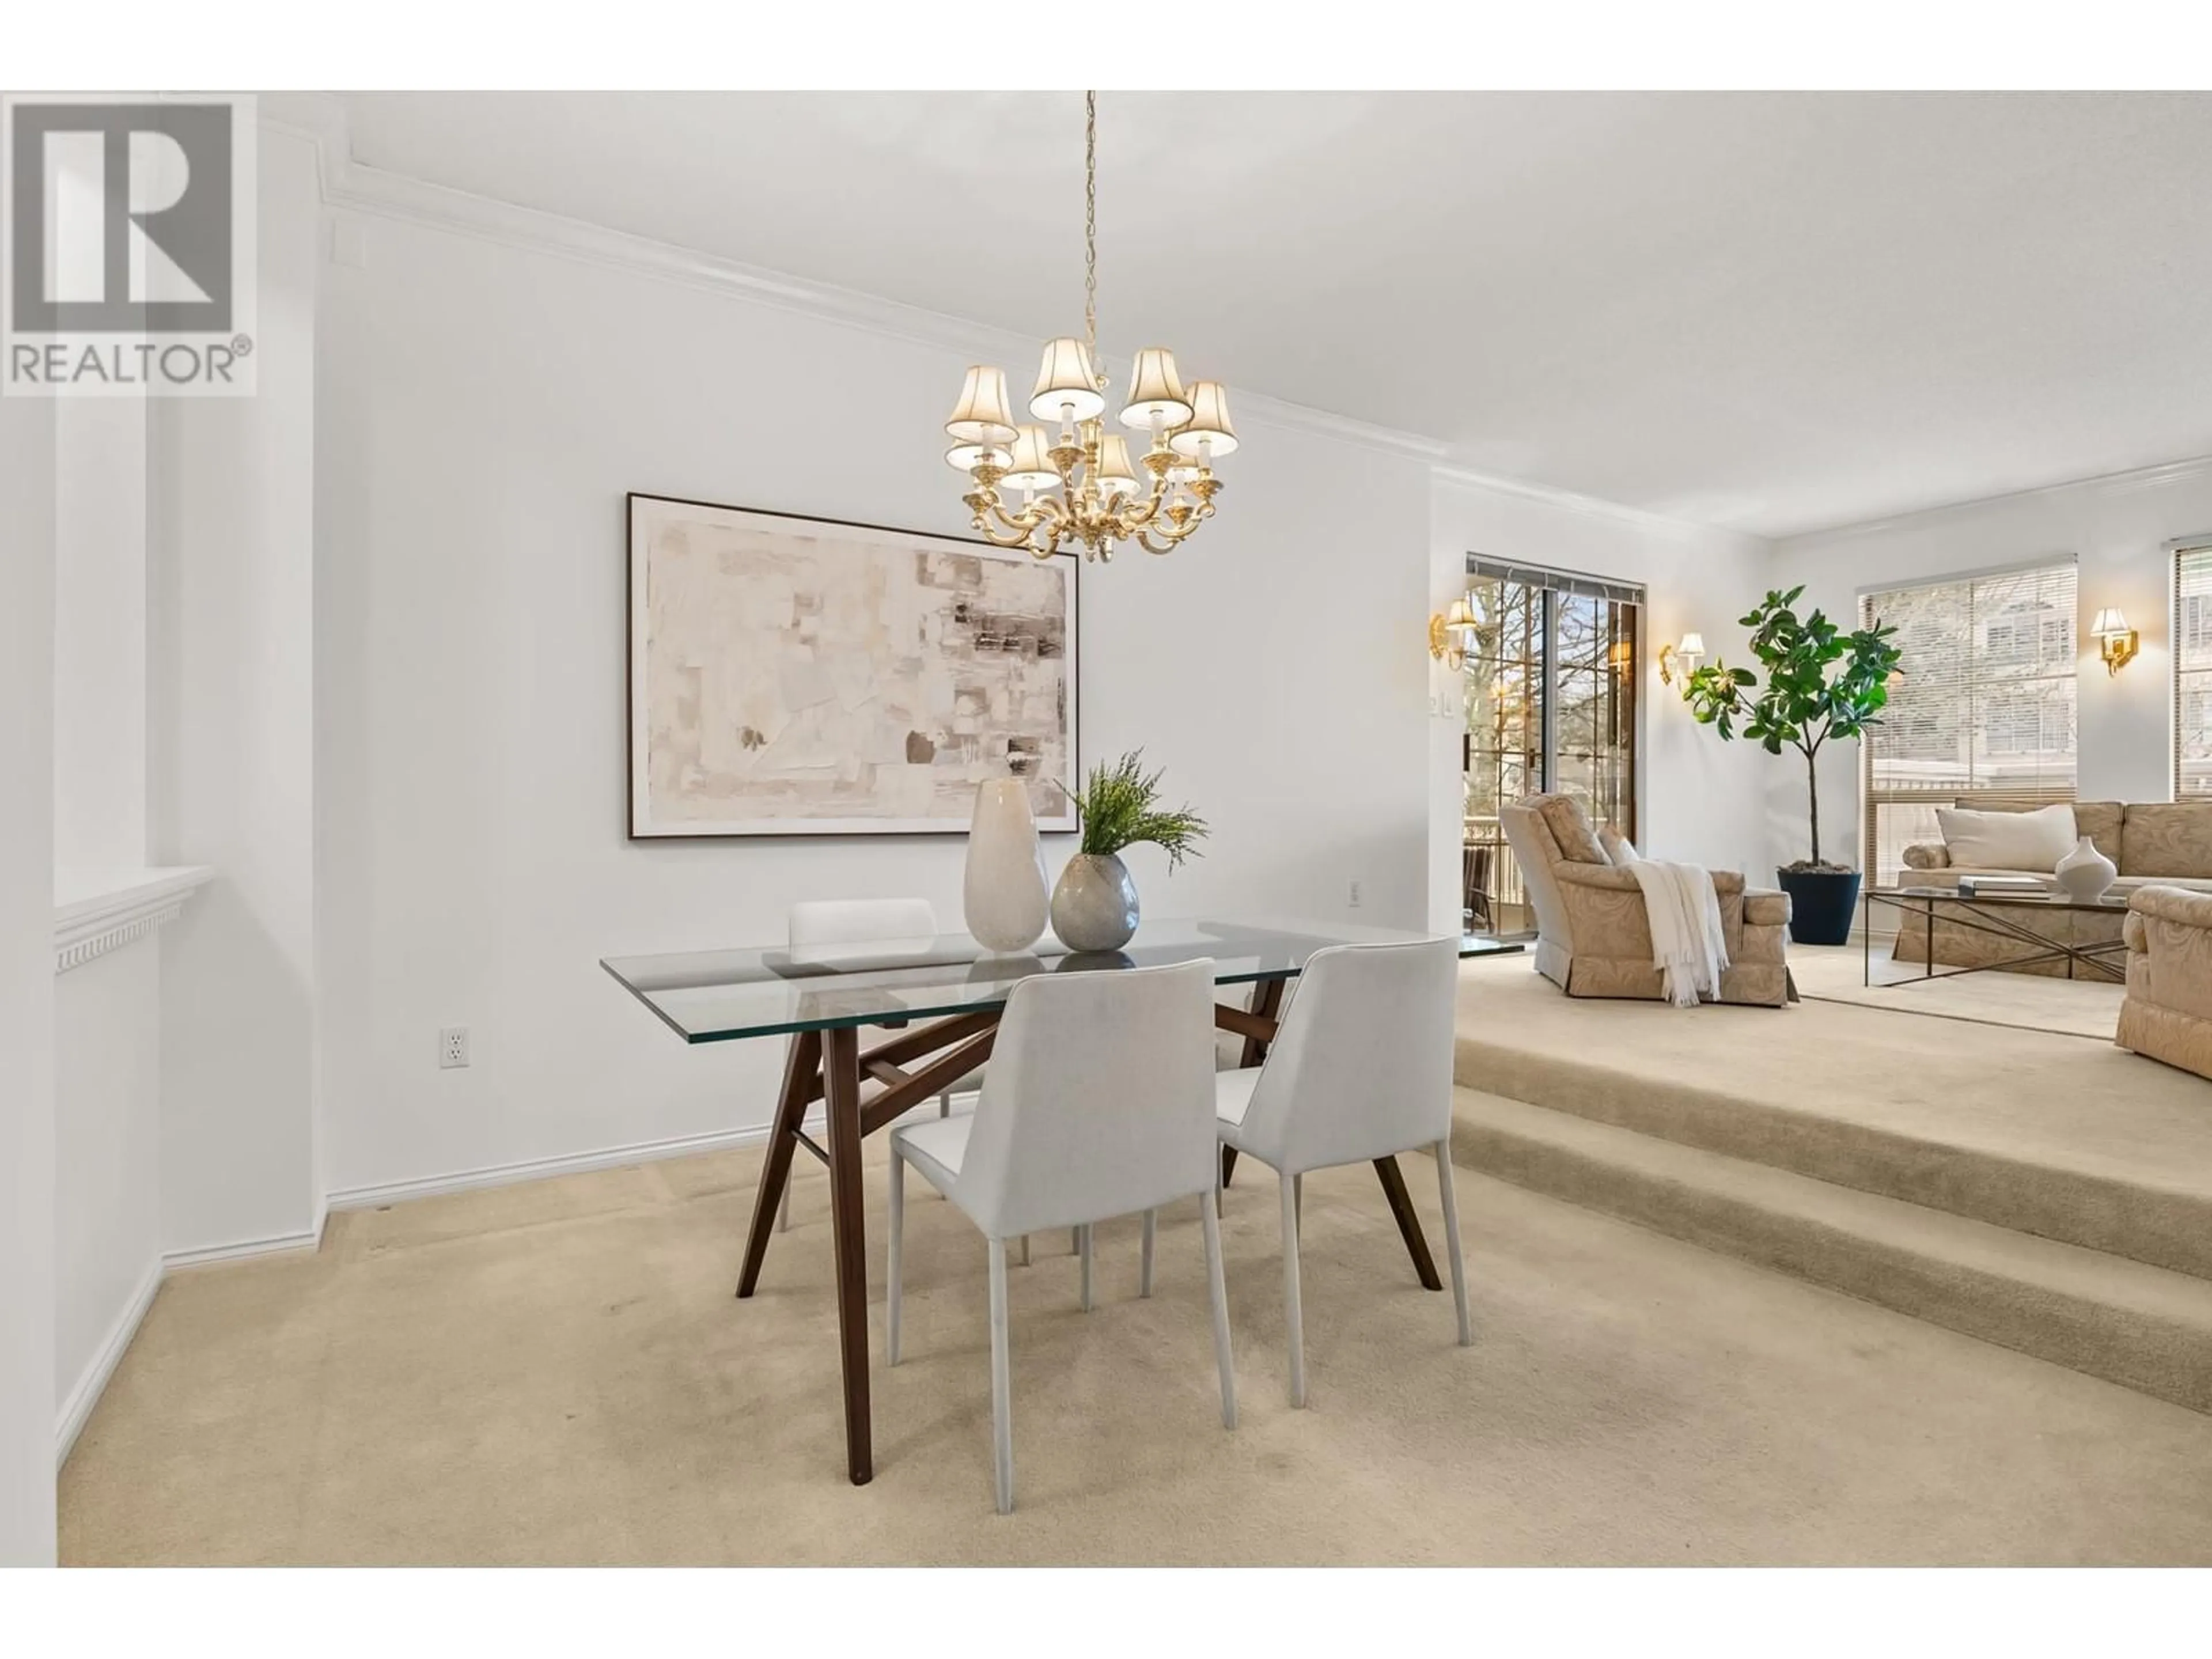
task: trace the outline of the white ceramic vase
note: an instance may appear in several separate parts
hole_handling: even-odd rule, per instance
[[[1040,844],[1025,785],[1018,779],[988,780],[979,785],[969,842],[963,883],[963,916],[969,933],[992,951],[1017,952],[1035,943],[1045,931],[1048,911],[1048,896]]]
[[[2112,885],[2118,874],[2115,864],[2098,851],[2090,837],[2081,836],[2075,849],[2057,862],[2053,874],[2062,891],[2076,902],[2091,902],[2102,896]]]

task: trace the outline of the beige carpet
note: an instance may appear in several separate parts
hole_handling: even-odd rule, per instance
[[[729,1296],[758,1158],[736,1152],[336,1217],[321,1252],[179,1273],[166,1285],[62,1475],[62,1549],[68,1562],[1383,1563],[2212,1562],[2212,1419],[1461,1170],[1479,1342],[1455,1347],[1449,1298],[1418,1290],[1369,1172],[1340,1171],[1307,1183],[1305,1294],[1312,1409],[1285,1404],[1274,1194],[1240,1181],[1224,1228],[1244,1423],[1231,1435],[1217,1424],[1195,1209],[1163,1222],[1159,1295],[1135,1300],[1135,1227],[1101,1230],[1101,1306],[1078,1312],[1073,1260],[1055,1254],[1012,1274],[1018,1513],[991,1513],[984,1266],[973,1231],[939,1202],[911,1206],[908,1363],[881,1367],[879,1249],[875,1253],[877,1480],[860,1490],[843,1480],[823,1182],[810,1169],[754,1302]],[[1413,1161],[1414,1198],[1437,1231],[1431,1166]],[[880,1237],[880,1152],[868,1175]]]
[[[1877,939],[1871,964],[1874,983],[1869,984],[1862,946],[1790,947],[1791,965],[1802,994],[1810,1000],[1934,1016],[1956,1020],[2112,1041],[2125,989],[2119,983],[2093,980],[2069,981],[2034,975],[1989,971],[1946,977],[1925,978],[1917,964],[1892,962],[1887,942]]]
[[[1632,1106],[1638,1097],[1680,1091],[1728,1093],[1766,1109],[1764,1114],[1721,1113],[1715,1126],[1787,1138],[1793,1146],[1826,1124],[2171,1194],[2191,1203],[2212,1202],[2212,1082],[2098,1042],[1966,1021],[1903,1018],[1893,1010],[1811,1001],[1778,1009],[1709,1005],[1681,1011],[1659,1003],[1570,999],[1535,974],[1525,957],[1463,965],[1458,1005],[1462,1084],[1544,1105],[1556,1103],[1532,1082],[1580,1069]],[[2198,1221],[2197,1261],[2169,1263],[2212,1273],[2212,1234]],[[1711,1149],[1775,1163],[1763,1147],[1717,1143]],[[2083,1237],[2075,1242],[2112,1249],[2104,1237]]]

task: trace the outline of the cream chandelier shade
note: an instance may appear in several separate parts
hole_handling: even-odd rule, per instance
[[[1070,543],[1081,546],[1085,557],[1109,561],[1118,543],[1133,539],[1151,552],[1167,553],[1213,515],[1220,485],[1211,464],[1238,447],[1224,389],[1215,380],[1183,381],[1171,350],[1153,345],[1138,350],[1117,420],[1146,443],[1139,465],[1132,465],[1128,440],[1108,430],[1109,381],[1098,370],[1096,323],[1096,94],[1086,94],[1085,332],[1048,341],[1026,409],[1031,423],[1017,422],[1008,402],[1006,376],[997,367],[971,366],[945,431],[954,441],[945,459],[971,477],[972,488],[964,496],[975,528],[994,543],[1048,558]],[[1001,490],[1021,492],[1019,505],[1010,506]]]
[[[1089,421],[1102,414],[1105,404],[1090,350],[1083,341],[1064,337],[1048,343],[1030,406],[1030,414],[1041,420],[1054,420],[1064,414],[1076,421]]]
[[[988,446],[1012,442],[1017,434],[1007,406],[1005,376],[1000,369],[978,366],[969,368],[957,410],[946,426],[946,433],[966,444]]]

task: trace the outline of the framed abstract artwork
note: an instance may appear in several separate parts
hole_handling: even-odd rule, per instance
[[[980,781],[1012,775],[1025,780],[1040,831],[1074,831],[1078,823],[1063,788],[1078,781],[1078,559],[1063,554],[1044,561],[981,541],[632,493],[629,497],[629,833],[631,838],[965,832]]]

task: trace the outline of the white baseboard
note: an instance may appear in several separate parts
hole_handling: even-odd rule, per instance
[[[100,1347],[58,1410],[56,1432],[56,1468],[62,1467],[141,1325],[167,1273],[178,1268],[244,1259],[275,1253],[318,1248],[320,1232],[283,1235],[163,1254],[149,1263],[144,1275],[117,1316]]]
[[[274,1236],[166,1253],[161,1260],[166,1271],[297,1250],[312,1250],[319,1247],[322,1235],[319,1230]]]
[[[592,1152],[490,1166],[434,1176],[332,1190],[325,1202],[328,1212],[356,1209],[400,1201],[452,1194],[561,1176],[579,1174],[702,1153],[758,1146],[768,1140],[769,1125],[757,1125],[743,1128],[606,1148]],[[803,1127],[818,1139],[824,1131],[824,1120],[818,1109],[803,1119]],[[907,1115],[918,1121],[936,1113],[933,1097],[918,1104]]]
[[[559,1176],[577,1174],[684,1156],[760,1145],[769,1138],[769,1126],[761,1126],[603,1149],[592,1152],[485,1167],[434,1176],[335,1190],[327,1195],[327,1208],[334,1212],[482,1189]],[[817,1114],[806,1121],[809,1128],[819,1132],[823,1121]]]
[[[100,1346],[59,1407],[57,1418],[55,1468],[60,1469],[152,1304],[164,1276],[164,1262],[159,1258],[150,1262],[142,1279],[119,1312]]]
[[[762,1144],[769,1136],[769,1126],[763,1125],[466,1170],[437,1176],[332,1191],[318,1207],[317,1225],[309,1231],[167,1253],[153,1264],[57,1417],[57,1467],[64,1461],[148,1310],[166,1273],[177,1269],[318,1248],[330,1212],[458,1193]],[[824,1126],[818,1111],[806,1118],[804,1127],[818,1136]],[[916,1117],[934,1111],[933,1101],[915,1108]]]

